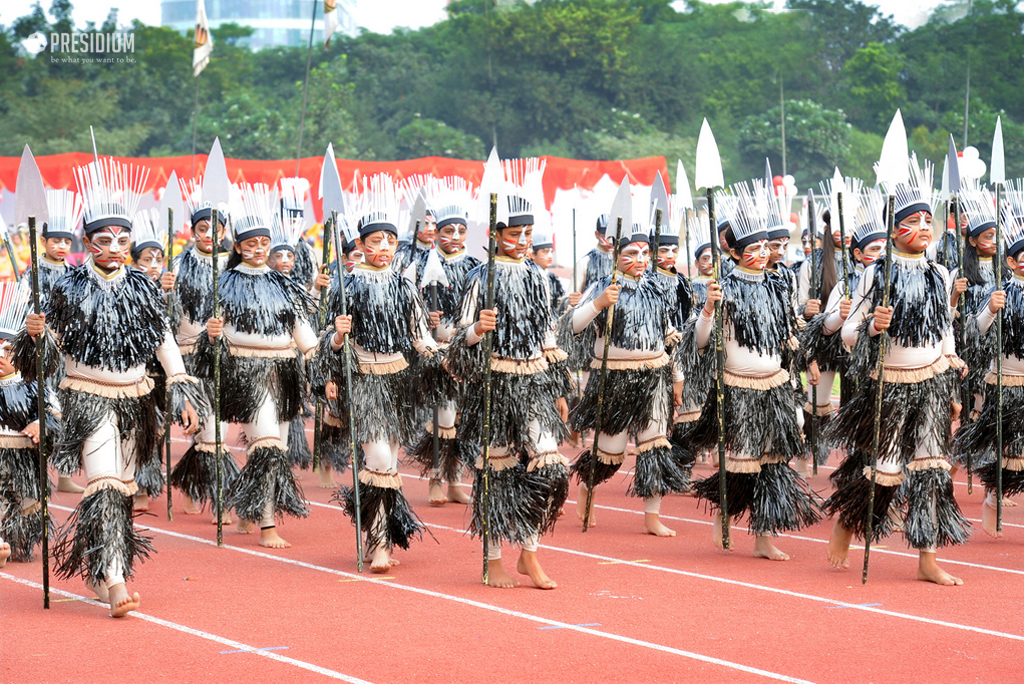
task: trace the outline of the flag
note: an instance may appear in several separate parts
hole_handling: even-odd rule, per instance
[[[325,47],[329,47],[329,42],[331,37],[338,27],[337,0],[324,0],[324,39]]]
[[[209,29],[204,0],[197,0],[196,13],[196,25],[194,35],[193,74],[196,78],[208,64],[213,47],[213,41]]]

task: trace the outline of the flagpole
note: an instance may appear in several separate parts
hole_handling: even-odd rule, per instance
[[[195,94],[194,105],[193,128],[192,147],[191,160],[191,176],[195,178],[195,162],[197,135],[198,106],[199,100],[198,96],[199,92],[198,79],[198,75],[194,76],[195,84]]]
[[[320,0],[314,0],[308,46],[303,95],[303,101],[301,110],[297,152],[296,159],[296,169],[295,176],[299,175],[300,160],[302,153],[302,146],[305,112],[306,112],[310,69],[311,65],[311,58],[315,28],[315,22],[317,10]]]

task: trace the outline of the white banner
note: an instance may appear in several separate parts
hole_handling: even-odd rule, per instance
[[[204,0],[197,0],[196,15],[196,24],[194,38],[193,77],[198,77],[202,70],[208,65],[213,48],[213,39],[209,29]]]

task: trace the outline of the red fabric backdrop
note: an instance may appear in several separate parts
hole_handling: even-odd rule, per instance
[[[592,161],[545,157],[544,193],[549,208],[558,189],[568,190],[576,186],[589,190],[606,174],[617,184],[628,174],[630,182],[649,186],[653,184],[657,172],[668,178],[665,157],[660,156],[640,159],[615,161]],[[482,175],[483,162],[434,157],[427,157],[413,160],[380,162],[338,160],[339,174],[346,190],[351,190],[353,181],[363,176],[387,172],[397,179],[416,174],[431,174],[438,177],[461,176],[478,186]],[[275,184],[280,178],[295,175],[295,160],[258,161],[254,160],[226,159],[227,169],[232,182],[242,182]],[[87,152],[35,157],[45,184],[53,188],[74,188],[72,168],[86,164],[93,159]],[[164,187],[172,171],[176,171],[180,179],[193,177],[193,160],[189,155],[180,157],[116,158],[120,161],[146,166],[150,169],[147,191]],[[322,157],[308,157],[301,160],[298,174],[310,181],[318,222],[320,210],[316,197],[322,161]],[[15,191],[20,157],[0,157],[0,189]],[[208,155],[196,155],[195,160],[195,176],[202,175]]]

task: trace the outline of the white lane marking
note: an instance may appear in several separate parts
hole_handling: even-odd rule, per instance
[[[411,586],[385,582],[375,578],[316,565],[293,559],[275,556],[255,550],[225,544],[222,548],[261,558],[353,579],[357,579],[383,586],[450,601],[546,625],[583,633],[588,635],[663,652],[780,681],[798,684],[811,684],[807,681],[701,654],[612,633],[595,630],[584,627],[508,609],[474,600]],[[215,541],[205,539],[148,525],[147,530],[207,545],[216,546]],[[0,575],[36,586],[32,583],[0,573]],[[270,657],[277,654],[259,651],[259,655]],[[237,643],[225,640],[221,642],[231,646]],[[50,506],[64,510],[72,510],[62,506]],[[145,619],[151,618],[139,615]],[[160,619],[152,618],[154,622]]]
[[[268,650],[255,647],[207,632],[169,621],[134,610],[129,616],[153,623],[161,626],[227,646],[242,652],[249,652],[259,656],[297,667],[335,679],[355,684],[370,684],[369,682],[303,661],[278,654]],[[103,608],[109,608],[109,605],[69,592],[51,587],[49,592]],[[0,577],[37,589],[43,589],[41,584],[5,573],[0,571]]]

